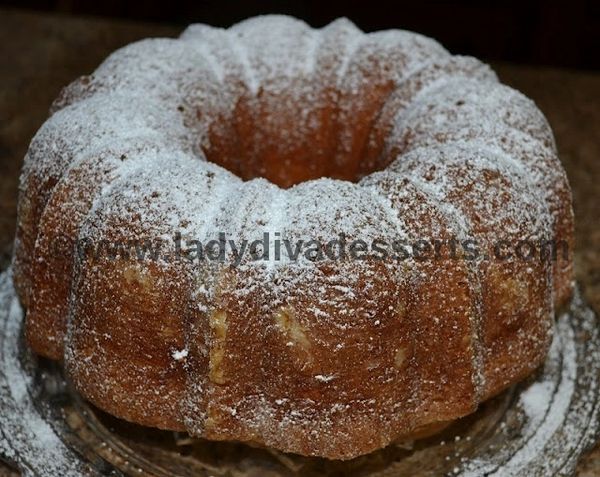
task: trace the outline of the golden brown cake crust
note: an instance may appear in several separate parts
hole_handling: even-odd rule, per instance
[[[346,460],[382,447],[401,436],[422,432],[475,411],[479,403],[527,375],[543,361],[551,338],[554,308],[567,301],[572,291],[572,260],[455,259],[446,247],[435,260],[377,258],[312,260],[307,257],[255,260],[247,256],[233,266],[231,249],[222,261],[191,260],[173,253],[139,259],[134,245],[150,240],[171,243],[175,234],[204,243],[222,233],[239,243],[277,234],[293,243],[363,240],[370,245],[378,240],[477,241],[485,251],[500,238],[510,244],[551,239],[573,245],[573,220],[570,189],[545,118],[529,99],[498,82],[490,68],[473,58],[452,56],[435,41],[413,33],[397,30],[365,34],[343,18],[317,31],[287,16],[254,17],[227,30],[192,24],[178,39],[146,39],[115,52],[93,73],[66,88],[29,148],[21,180],[14,277],[20,298],[27,309],[27,337],[34,351],[63,363],[76,388],[95,405],[119,417],[145,425],[186,432],[209,439],[246,441],[300,454]],[[116,254],[97,249],[98,244],[122,246]]]

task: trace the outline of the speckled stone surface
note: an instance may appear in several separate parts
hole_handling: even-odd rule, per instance
[[[89,73],[112,51],[121,46],[141,38],[151,36],[174,36],[181,28],[154,24],[138,24],[96,19],[77,19],[0,9],[0,266],[4,267],[10,260],[16,216],[17,186],[19,170],[30,139],[45,119],[49,105],[63,86],[82,74]],[[573,190],[576,216],[576,274],[585,296],[596,312],[600,311],[600,169],[600,74],[544,68],[535,68],[503,64],[492,64],[502,81],[518,89],[533,99],[547,116],[554,130],[561,158],[567,170]],[[600,476],[600,445],[581,462],[577,476],[582,477]],[[13,475],[0,464],[0,476]]]

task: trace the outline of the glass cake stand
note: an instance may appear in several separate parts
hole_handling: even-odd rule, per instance
[[[282,476],[410,476],[571,475],[581,454],[599,438],[600,352],[599,320],[577,291],[570,307],[558,317],[554,339],[546,363],[535,375],[482,405],[477,412],[456,422],[435,436],[412,442],[400,442],[374,453],[345,462],[337,462],[282,453],[235,443],[219,443],[191,438],[185,434],[162,431],[137,426],[114,418],[86,403],[70,386],[58,364],[38,358],[29,351],[23,340],[23,313],[15,294],[10,269],[0,275],[0,458],[18,468],[23,476],[177,476],[277,477]]]

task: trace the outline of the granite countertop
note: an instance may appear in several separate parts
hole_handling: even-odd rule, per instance
[[[10,260],[16,217],[18,175],[29,141],[46,118],[49,106],[62,87],[77,77],[90,72],[113,50],[135,40],[150,36],[174,36],[181,28],[166,25],[48,15],[10,10],[0,10],[0,266],[4,267]],[[576,275],[585,296],[596,312],[600,312],[600,143],[600,74],[551,68],[492,63],[502,81],[533,98],[552,124],[561,158],[568,173],[573,191],[576,220],[576,242],[575,253]],[[581,477],[600,476],[600,444],[580,463],[577,475]],[[0,463],[0,476],[14,474]]]

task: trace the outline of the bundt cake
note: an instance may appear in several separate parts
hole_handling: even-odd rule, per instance
[[[555,308],[567,302],[572,288],[572,260],[562,253],[552,259],[491,258],[483,253],[456,255],[447,244],[471,241],[479,245],[554,240],[570,249],[574,237],[571,195],[548,122],[530,99],[499,82],[491,69],[474,58],[450,55],[440,44],[419,34],[398,30],[364,33],[343,18],[317,30],[284,15],[252,18],[226,29],[191,24],[178,39],[146,39],[112,53],[91,76],[81,77],[63,91],[28,149],[21,180],[13,272],[20,299],[27,310],[26,335],[33,351],[62,363],[75,388],[98,408],[132,422],[214,440],[235,440],[306,455],[345,460],[383,447],[393,441],[473,412],[480,403],[528,375],[543,361],[551,339]],[[185,244],[255,241],[268,233],[264,255],[236,255],[230,246],[217,259],[172,252],[140,257],[140,245],[179,241]],[[360,256],[319,256],[320,246],[336,240],[369,245]],[[294,248],[266,254],[278,239],[312,247],[311,254],[294,254]],[[392,256],[371,254],[383,242],[408,253]],[[434,247],[434,260],[419,254]],[[419,246],[395,247],[419,239]]]

